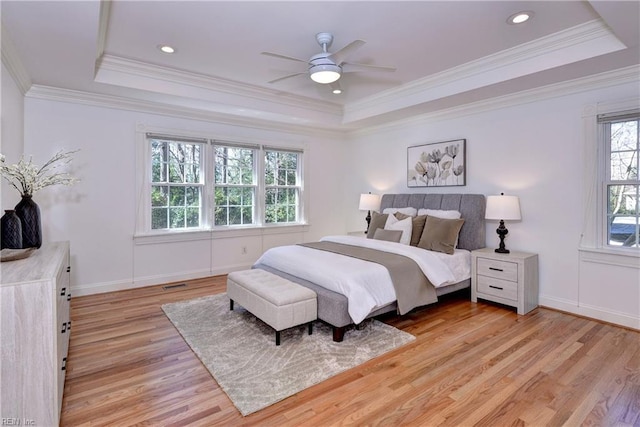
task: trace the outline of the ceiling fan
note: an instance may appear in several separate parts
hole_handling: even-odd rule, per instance
[[[263,55],[299,62],[307,63],[308,67],[307,71],[288,75],[269,81],[269,83],[275,83],[293,77],[300,75],[309,74],[310,78],[314,81],[321,84],[329,84],[335,93],[340,93],[341,90],[337,82],[342,75],[344,66],[350,66],[361,67],[377,71],[383,71],[392,72],[397,70],[393,67],[347,62],[346,59],[350,54],[364,45],[365,41],[356,39],[341,49],[333,53],[329,53],[328,50],[333,41],[333,34],[326,32],[321,32],[316,34],[316,39],[322,48],[322,52],[314,55],[308,60],[304,60],[280,54],[268,52],[262,52]]]

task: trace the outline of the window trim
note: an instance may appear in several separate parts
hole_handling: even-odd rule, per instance
[[[200,227],[187,227],[172,229],[152,229],[152,219],[153,205],[149,201],[148,216],[147,214],[148,228],[151,232],[172,230],[173,231],[197,231],[203,228],[202,224],[206,223],[207,218],[206,209],[207,202],[206,195],[206,184],[203,179],[203,173],[207,165],[207,148],[208,142],[206,139],[198,138],[175,137],[171,135],[162,135],[149,132],[145,134],[145,143],[152,139],[156,140],[182,143],[187,144],[200,144],[200,150],[199,156],[200,160],[198,165],[200,176],[199,182],[190,183],[184,182],[179,183],[171,182],[170,178],[167,174],[167,182],[154,182],[152,178],[153,174],[152,157],[152,150],[147,146],[149,166],[148,183],[147,189],[151,189],[154,185],[159,186],[166,186],[169,190],[170,195],[171,188],[180,187],[186,188],[189,187],[196,187],[200,188],[200,215],[199,219]],[[147,194],[147,199],[151,193]]]
[[[631,119],[635,121],[640,121],[640,108],[634,111],[622,111],[618,113],[604,114],[598,115],[599,137],[600,139],[599,144],[603,144],[603,156],[600,160],[603,173],[600,180],[600,200],[602,201],[600,205],[601,213],[601,236],[600,236],[602,247],[608,249],[619,249],[615,246],[609,244],[609,229],[608,225],[609,209],[609,186],[620,185],[624,186],[629,185],[635,186],[639,184],[638,179],[628,180],[615,180],[611,179],[611,124]],[[627,249],[636,250],[640,250],[638,247],[630,247]],[[625,247],[620,247],[620,249],[625,249]],[[640,133],[640,125],[638,130]]]
[[[637,248],[614,247],[605,244],[605,239],[603,235],[605,200],[603,200],[602,181],[605,175],[605,164],[602,160],[604,155],[601,151],[605,148],[601,142],[601,134],[602,128],[597,121],[599,116],[627,111],[637,110],[640,103],[640,98],[635,97],[618,101],[606,102],[584,105],[582,116],[584,137],[583,160],[583,175],[582,206],[583,218],[581,238],[578,248],[583,261],[610,264],[614,263],[625,266],[639,268],[640,252]]]
[[[255,197],[253,209],[253,217],[258,219],[259,204],[255,202],[259,200],[260,178],[258,172],[260,169],[259,163],[260,153],[260,145],[241,144],[237,143],[219,140],[210,140],[211,150],[211,161],[206,170],[212,172],[215,176],[215,163],[216,157],[215,148],[222,146],[233,148],[251,149],[255,160],[252,166],[252,184],[217,184],[214,177],[210,184],[212,197],[209,200],[215,201],[215,193],[216,187],[237,188],[253,188]],[[209,215],[209,227],[213,229],[220,229],[232,227],[255,227],[259,225],[259,221],[249,224],[219,225],[215,224],[215,203],[211,203]]]
[[[265,173],[262,174],[262,185],[261,187],[264,193],[262,196],[261,200],[266,200],[266,192],[268,188],[285,189],[289,189],[294,188],[298,190],[298,210],[297,215],[301,220],[303,217],[303,207],[304,181],[303,177],[304,173],[304,165],[303,161],[304,155],[304,151],[301,150],[285,149],[269,146],[263,146],[261,150],[260,160],[263,162],[262,169]],[[266,184],[266,167],[265,160],[267,151],[274,151],[286,153],[292,153],[298,155],[297,181],[298,179],[300,183],[294,186],[286,185]],[[261,217],[261,222],[266,225],[277,225],[296,224],[294,223],[266,223],[266,202],[260,207],[264,207]]]
[[[309,227],[307,210],[308,206],[309,191],[305,186],[308,174],[304,159],[310,155],[311,150],[305,142],[279,142],[254,139],[212,137],[210,133],[195,132],[188,130],[145,125],[138,123],[136,127],[135,161],[136,165],[135,187],[136,203],[135,226],[133,237],[135,244],[146,244],[203,240],[242,236],[261,236],[275,234],[307,232]],[[297,223],[285,223],[242,225],[213,225],[214,206],[210,201],[214,200],[214,185],[204,185],[202,206],[203,220],[200,228],[151,230],[151,206],[149,194],[151,183],[151,152],[147,144],[147,133],[175,138],[187,142],[207,140],[210,148],[214,142],[223,143],[239,146],[258,147],[258,162],[264,162],[261,153],[267,148],[285,151],[301,152],[301,180],[300,217]],[[207,172],[213,170],[215,160],[212,149],[206,148],[202,154],[204,166]],[[258,184],[257,197],[264,201],[264,176],[258,175],[258,180],[263,182]],[[256,203],[256,209],[261,210],[262,203]],[[264,164],[256,166],[264,168]],[[262,215],[262,211],[255,213]]]

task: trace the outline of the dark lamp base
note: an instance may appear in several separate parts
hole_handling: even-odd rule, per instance
[[[499,226],[496,231],[500,239],[499,249],[495,249],[496,254],[497,253],[502,253],[506,254],[511,252],[509,250],[505,248],[504,239],[505,237],[508,233],[508,231],[504,225],[504,221],[500,219],[500,223]]]
[[[371,220],[372,219],[370,210],[369,209],[367,216],[366,215],[367,228],[365,232],[365,234],[368,234],[370,224]]]

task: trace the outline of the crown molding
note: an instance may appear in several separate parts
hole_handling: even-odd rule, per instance
[[[32,81],[22,62],[14,45],[3,24],[1,27],[1,60],[17,85],[23,96],[26,94],[32,85]]]
[[[123,75],[132,75],[138,77],[165,81],[173,84],[194,87],[215,92],[228,94],[245,98],[249,98],[272,104],[279,104],[288,108],[297,108],[342,117],[342,108],[339,104],[284,93],[256,86],[207,75],[179,70],[106,54],[98,59],[96,66],[96,81],[117,85],[123,85],[119,82],[106,81],[100,76],[100,72],[113,72]]]
[[[345,130],[328,128],[324,126],[303,125],[288,123],[283,123],[251,117],[245,117],[183,106],[111,95],[102,94],[38,85],[32,85],[25,97],[29,98],[62,102],[66,102],[96,107],[109,108],[145,113],[149,113],[200,121],[211,122],[257,129],[290,133],[307,136],[311,133],[315,135],[321,135],[332,138],[344,136]]]
[[[111,0],[100,0],[100,6],[98,27],[97,42],[96,58],[100,58],[104,53],[105,48],[111,9]]]
[[[640,80],[640,64],[616,70],[545,86],[433,112],[413,116],[408,118],[382,124],[369,126],[357,129],[339,129],[316,126],[289,124],[206,111],[199,109],[117,96],[100,94],[38,85],[33,85],[25,96],[29,98],[58,101],[100,107],[163,115],[260,129],[307,135],[311,132],[329,137],[357,137],[393,131],[408,127],[422,125],[429,122],[451,119],[563,96],[585,91],[636,82]]]
[[[640,64],[615,70],[540,87],[458,106],[429,113],[416,115],[403,119],[378,125],[369,126],[347,132],[349,137],[357,137],[389,132],[408,127],[422,125],[426,123],[456,118],[525,104],[569,95],[590,90],[595,90],[624,84],[640,82]]]
[[[348,123],[416,105],[513,78],[587,58],[626,48],[623,43],[618,40],[607,25],[599,18],[556,33],[514,47],[411,82],[394,89],[390,89],[344,106],[344,123]]]

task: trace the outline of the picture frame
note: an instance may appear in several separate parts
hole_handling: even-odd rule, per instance
[[[411,188],[416,187],[433,187],[466,186],[466,138],[407,147],[407,186]]]

